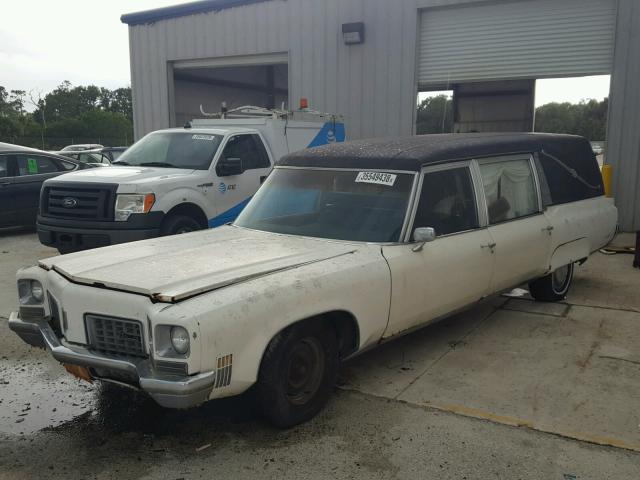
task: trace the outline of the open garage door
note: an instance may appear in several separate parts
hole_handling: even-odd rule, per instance
[[[173,126],[180,126],[193,119],[202,117],[200,105],[208,112],[219,112],[223,101],[229,109],[248,105],[269,108],[288,106],[288,67],[286,54],[269,54],[246,57],[234,57],[228,58],[180,61],[172,63],[170,75],[172,82],[170,98],[170,115],[173,119]]]
[[[422,10],[418,54],[418,80],[421,88],[436,88],[459,83],[478,81],[610,74],[612,65],[616,16],[616,0],[530,0],[507,3],[503,2],[487,5],[429,9]]]

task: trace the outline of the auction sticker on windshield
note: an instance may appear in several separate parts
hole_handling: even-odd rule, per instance
[[[367,183],[384,185],[389,186],[393,186],[395,182],[397,175],[388,173],[376,172],[372,172],[360,171],[355,180],[356,183]]]
[[[202,135],[194,134],[192,137],[193,140],[203,140],[212,141],[216,138],[215,137],[214,135]]]

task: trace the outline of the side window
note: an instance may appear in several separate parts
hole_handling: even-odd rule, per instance
[[[60,164],[61,164],[65,171],[70,171],[76,169],[76,164],[62,160],[59,160]]]
[[[414,222],[414,228],[421,227],[432,227],[438,236],[474,229],[479,227],[475,198],[470,171],[468,167],[461,167],[424,174],[422,190]]]
[[[55,173],[63,170],[53,159],[37,155],[18,155],[17,158],[18,171],[20,176],[22,176]]]
[[[513,219],[533,214],[539,211],[537,190],[530,161],[526,159],[492,162],[480,162],[480,169],[486,198],[490,225]]]
[[[8,157],[6,156],[0,155],[0,178],[4,178],[9,176],[9,170],[8,172],[9,166]]]
[[[259,136],[254,134],[246,134],[242,135],[237,135],[229,139],[222,154],[222,158],[240,158],[242,162],[243,171],[252,169],[269,168],[270,164],[266,150]]]

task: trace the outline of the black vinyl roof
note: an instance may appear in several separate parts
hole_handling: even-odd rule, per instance
[[[137,25],[151,23],[160,20],[174,18],[213,11],[217,11],[229,8],[258,3],[271,0],[203,0],[172,6],[143,11],[121,15],[121,22],[130,25]]]
[[[473,133],[469,134],[447,134],[425,135],[400,138],[359,140],[322,146],[304,150],[287,155],[278,162],[278,166],[298,166],[302,167],[370,169],[420,171],[423,166],[448,161],[521,153],[546,152],[563,159],[568,165],[573,166],[584,161],[593,162],[595,158],[589,142],[583,137],[568,135],[536,133]]]

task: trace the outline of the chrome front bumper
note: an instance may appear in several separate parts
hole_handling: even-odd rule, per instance
[[[62,363],[88,367],[96,379],[108,381],[112,380],[106,375],[100,375],[99,372],[114,372],[132,379],[134,383],[117,381],[140,389],[146,392],[161,406],[171,408],[187,408],[203,403],[208,399],[215,381],[215,371],[188,376],[178,376],[158,375],[153,369],[153,362],[148,359],[133,360],[129,358],[116,358],[104,356],[75,345],[71,347],[64,346],[46,320],[32,321],[23,321],[17,312],[11,312],[9,319],[9,328],[30,345],[43,348],[47,348],[55,359]]]

